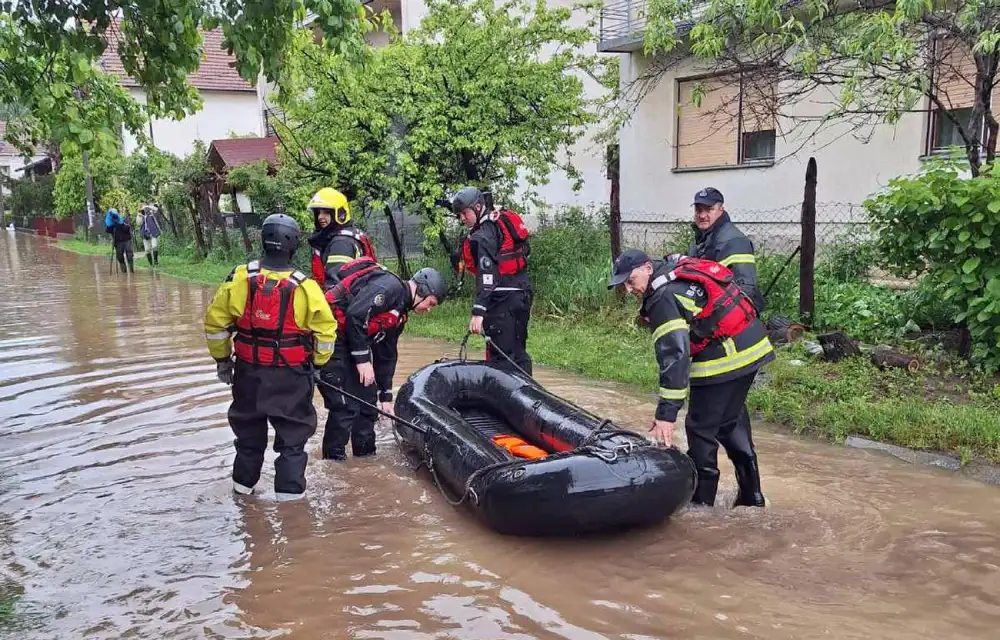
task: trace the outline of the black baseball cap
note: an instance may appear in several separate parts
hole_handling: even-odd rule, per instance
[[[724,197],[720,191],[712,187],[706,187],[695,194],[693,205],[713,206],[718,203],[724,203]]]
[[[646,253],[640,250],[631,249],[621,253],[614,263],[612,269],[612,275],[609,281],[608,288],[612,289],[624,283],[629,277],[632,271],[650,260]]]

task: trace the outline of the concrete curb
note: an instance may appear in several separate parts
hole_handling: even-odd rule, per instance
[[[957,458],[953,456],[936,452],[919,451],[887,443],[880,442],[857,436],[848,436],[843,444],[847,447],[882,451],[907,462],[945,469],[976,480],[993,485],[1000,485],[1000,467],[979,461],[973,461],[963,466]]]

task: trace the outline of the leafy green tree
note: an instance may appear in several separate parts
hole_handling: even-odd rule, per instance
[[[301,36],[288,59],[278,100],[289,120],[277,126],[286,170],[296,173],[301,187],[292,202],[306,202],[311,189],[328,183],[377,212],[395,203],[427,217],[429,234],[437,234],[443,221],[441,203],[455,188],[468,183],[491,186],[498,198],[513,194],[519,178],[531,188],[545,182],[549,173],[557,167],[580,179],[567,150],[581,137],[586,126],[596,121],[596,106],[585,98],[580,74],[599,73],[597,59],[581,52],[593,36],[593,12],[586,26],[570,26],[571,8],[546,8],[545,3],[528,0],[429,0],[421,26],[402,37],[393,34],[389,45],[375,50],[363,66],[353,65],[341,56],[327,54]],[[591,5],[581,5],[577,11],[591,11]]]
[[[943,299],[956,305],[960,312],[953,320],[968,327],[973,340],[973,356],[990,372],[1000,371],[1000,261],[996,249],[1000,244],[1000,165],[995,164],[975,180],[963,179],[956,161],[934,160],[922,175],[894,178],[884,191],[865,202],[876,232],[878,254],[895,273],[904,277],[923,273]]]
[[[85,177],[81,152],[63,154],[60,170],[55,176],[54,199],[55,216],[62,218],[78,213],[87,211]],[[120,187],[125,168],[125,160],[114,147],[101,153],[90,154],[89,163],[93,184],[95,202],[99,208],[95,215],[95,219],[102,219],[101,207],[104,194],[115,188]]]
[[[122,126],[141,139],[143,121],[147,115],[181,118],[200,107],[198,96],[186,78],[199,68],[202,56],[202,29],[222,28],[226,50],[235,55],[240,76],[255,83],[261,70],[268,80],[275,80],[282,65],[282,54],[293,33],[295,22],[307,18],[324,34],[324,46],[345,56],[358,56],[362,51],[363,33],[368,29],[364,6],[357,0],[229,0],[220,3],[207,0],[50,0],[43,2],[2,0],[0,10],[0,104],[15,105],[16,116],[8,132],[11,142],[29,151],[43,140],[55,139],[66,145],[65,151],[94,150],[111,144]],[[97,62],[110,44],[115,48],[127,74],[136,79],[146,92],[146,106],[141,108],[117,82],[100,71]]]
[[[654,83],[693,56],[706,71],[730,74],[722,82],[740,82],[766,90],[769,99],[757,101],[757,108],[769,115],[780,116],[789,129],[801,128],[804,142],[831,125],[863,138],[879,124],[897,122],[905,113],[925,110],[927,103],[954,123],[964,144],[970,170],[974,176],[995,158],[998,126],[991,98],[997,79],[1000,37],[1000,5],[994,0],[907,0],[848,3],[825,0],[794,2],[787,0],[649,0],[644,38],[646,54],[656,54],[649,70],[623,90],[624,102],[634,105]],[[953,114],[949,87],[957,86],[973,92],[976,100],[968,117]],[[829,101],[833,101],[826,113],[804,113],[795,106],[813,99],[815,106]],[[699,103],[703,88],[695,90],[694,103]],[[724,104],[720,110],[733,109],[733,104]]]

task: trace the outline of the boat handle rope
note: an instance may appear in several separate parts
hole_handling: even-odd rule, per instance
[[[504,352],[490,336],[484,334],[483,336],[486,343],[493,346],[493,349],[503,357],[521,373],[530,379],[534,380],[533,376],[528,373],[513,360],[509,355]],[[466,331],[459,350],[458,359],[464,362],[467,358],[467,347],[469,339],[473,333]]]
[[[325,385],[329,388],[350,398],[374,410],[379,414],[406,426],[424,435],[427,435],[427,429],[409,421],[384,411],[375,405],[368,402],[322,379],[317,372],[314,376],[314,380],[319,384]]]
[[[512,467],[517,465],[521,462],[517,460],[501,461],[485,466],[472,472],[466,482],[464,490],[459,498],[451,498],[446,492],[444,486],[436,472],[432,454],[429,449],[429,444],[426,440],[424,449],[425,459],[414,469],[418,471],[421,466],[426,466],[445,500],[452,506],[461,506],[470,497],[473,504],[479,505],[479,497],[472,484],[481,476],[489,472]]]

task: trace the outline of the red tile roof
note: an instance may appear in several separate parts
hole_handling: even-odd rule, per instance
[[[266,138],[248,138],[218,139],[211,142],[208,153],[210,160],[217,171],[225,171],[243,165],[265,160],[272,166],[276,165],[278,161],[277,152],[278,138],[274,137]],[[216,156],[221,162],[221,166],[215,160]]]
[[[223,34],[221,29],[203,32],[203,53],[200,68],[189,76],[189,80],[196,89],[203,90],[247,92],[255,91],[254,87],[240,76],[235,68],[235,57],[227,53],[222,47]],[[123,85],[130,87],[139,87],[138,83],[132,78],[127,76],[117,52],[117,46],[120,36],[117,23],[113,22],[107,31],[108,45],[100,59],[102,66],[107,73],[119,77]]]

